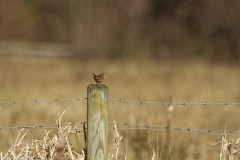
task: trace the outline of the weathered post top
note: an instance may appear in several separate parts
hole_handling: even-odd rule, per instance
[[[88,96],[87,103],[87,160],[107,160],[108,150],[107,152],[108,132],[108,88],[106,85],[102,84],[91,84],[88,86],[87,93],[87,98]]]
[[[90,84],[88,87],[88,91],[95,89],[106,90],[108,91],[108,87],[104,84],[98,83],[96,84]]]

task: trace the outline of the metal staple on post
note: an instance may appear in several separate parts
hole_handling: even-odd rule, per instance
[[[102,84],[92,84],[88,86],[87,93],[88,98],[87,99],[87,160],[107,160],[108,150],[107,152],[108,136],[108,88],[106,85]]]

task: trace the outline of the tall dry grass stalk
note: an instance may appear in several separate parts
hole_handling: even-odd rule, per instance
[[[165,151],[166,159],[168,160],[170,155],[170,149],[171,151],[170,146],[170,129],[167,129],[166,132],[166,136]],[[171,125],[172,115],[173,109],[174,111],[174,107],[175,106],[171,105],[167,107],[167,126],[170,127]]]
[[[213,142],[209,144],[207,144],[207,146],[212,145],[220,145],[219,154],[219,159],[222,160],[234,160],[234,158],[237,158],[237,153],[240,153],[240,149],[238,149],[238,145],[240,140],[240,138],[237,139],[234,145],[234,139],[229,140],[227,137],[229,134],[229,132],[227,130],[227,123],[226,123],[224,131],[222,134],[221,139],[216,142]]]

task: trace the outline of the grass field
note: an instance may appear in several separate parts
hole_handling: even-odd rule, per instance
[[[146,58],[118,60],[90,59],[71,59],[39,57],[0,57],[0,88],[1,92],[0,101],[67,98],[86,97],[87,85],[94,83],[92,73],[99,73],[103,72],[107,74],[106,78],[104,82],[109,88],[109,97],[147,101],[170,101],[171,94],[173,102],[240,102],[240,78],[239,65],[231,65],[228,63],[216,63],[212,64],[203,60],[163,61],[159,62]],[[54,124],[57,117],[57,113],[62,113],[64,109],[66,113],[63,117],[63,122],[67,122],[86,121],[86,101],[67,101],[69,102],[49,103],[40,103],[0,104],[0,126],[15,126],[49,124]],[[227,128],[230,130],[240,130],[239,123],[239,117],[240,113],[239,106],[212,106],[174,106],[172,117],[171,125],[179,127],[188,127],[200,129],[223,130],[227,121]],[[166,125],[167,121],[167,106],[157,105],[143,105],[131,103],[120,103],[116,101],[109,101],[109,121],[140,123],[146,123],[160,125]],[[150,145],[156,141],[155,137],[156,131],[145,131],[141,130],[129,132],[129,140],[128,153],[129,159],[150,159],[152,152]],[[192,144],[194,137],[194,132],[176,131],[171,131],[170,135],[171,159],[186,159],[190,157],[192,152]],[[195,152],[194,159],[219,159],[219,146],[205,146],[211,142],[222,137],[220,136],[197,133],[195,143]],[[0,133],[0,151],[6,152],[10,146],[14,143],[18,131],[2,130]],[[159,153],[163,156],[163,150],[165,142],[166,132],[162,130],[159,134]],[[44,130],[34,130],[26,138],[26,143],[30,139],[36,139],[41,138],[44,134]],[[110,131],[109,152],[114,148],[114,139],[115,133]],[[233,135],[228,138],[236,140],[240,135]],[[121,145],[124,150],[125,145],[124,137]],[[126,133],[119,131],[122,136]]]

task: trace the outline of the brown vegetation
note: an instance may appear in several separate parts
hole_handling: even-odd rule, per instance
[[[109,87],[110,97],[148,101],[199,102],[239,102],[240,71],[239,73],[240,52],[239,1],[220,1],[216,0],[186,1],[159,1],[155,0],[137,1],[98,1],[94,0],[84,1],[75,1],[37,0],[29,2],[25,1],[2,1],[0,3],[0,88],[1,92],[0,101],[46,99],[86,97],[87,86],[95,81],[92,78],[92,73],[107,73],[104,83]],[[224,106],[214,105],[208,106],[175,106],[171,113],[171,121],[168,106],[144,104],[122,103],[115,101],[109,101],[109,121],[140,123],[144,123],[203,129],[223,130],[227,120],[229,130],[239,130],[239,106],[228,105]],[[34,103],[0,104],[0,126],[15,126],[52,124],[56,114],[66,110],[64,122],[86,121],[86,101],[66,101],[57,103]],[[219,138],[223,136],[179,131],[159,131],[159,158],[164,159],[186,159],[194,155],[195,159],[219,159],[217,146],[204,146],[213,139]],[[148,130],[136,130],[128,132],[128,159],[150,159],[155,153],[156,132]],[[123,157],[126,151],[124,146],[126,141],[125,132],[119,129],[117,138],[122,140],[115,143],[117,132],[109,131],[109,149],[111,157],[115,154],[116,144],[119,156]],[[17,130],[0,130],[0,149],[5,154],[13,144],[18,144],[15,138],[20,136]],[[41,130],[30,129],[21,142],[26,143],[30,140],[40,139],[47,135]],[[61,147],[66,139],[55,139],[53,143],[59,144],[59,157],[65,150]],[[83,147],[84,141],[75,145],[78,149]],[[237,135],[227,135],[228,138],[239,139]],[[229,143],[225,136],[224,145],[230,147]],[[192,149],[194,141],[194,154]]]
[[[203,102],[221,102],[226,101],[239,102],[239,92],[240,78],[239,66],[224,64],[210,64],[203,61],[197,61],[191,60],[183,62],[169,61],[158,63],[149,59],[115,60],[99,59],[81,60],[35,57],[1,57],[0,62],[0,74],[1,101],[44,99],[86,97],[87,86],[95,81],[92,78],[92,72],[100,73],[103,72],[107,74],[106,78],[104,82],[109,88],[109,97],[117,98],[141,100],[146,101],[170,101],[169,94],[174,102],[180,101]],[[66,101],[68,102],[50,103],[29,103],[9,104],[1,105],[1,126],[21,126],[30,125],[53,124],[53,120],[56,114],[66,110],[64,117],[64,122],[81,122],[86,120],[86,101]],[[239,117],[238,106],[212,106],[175,106],[172,114],[171,125],[179,127],[188,127],[202,129],[223,130],[227,120],[229,130],[240,130],[238,123]],[[109,121],[115,120],[119,122],[146,123],[160,125],[167,125],[167,106],[157,105],[143,105],[131,103],[121,103],[114,101],[109,101]],[[143,130],[137,131],[128,131],[128,155],[130,159],[145,159],[153,155],[152,147],[156,141],[156,132]],[[169,138],[170,156],[171,159],[185,159],[192,154],[192,144],[194,137],[194,133],[179,131],[171,131]],[[195,142],[195,150],[197,153],[193,159],[215,159],[219,157],[218,152],[218,147],[206,147],[205,145],[212,140],[222,136],[208,135],[198,133]],[[1,139],[0,144],[1,151],[4,153],[13,145],[18,133],[18,130],[2,130],[0,134]],[[159,131],[159,154],[164,156],[164,148],[166,140],[166,131]],[[31,134],[28,133],[25,137],[26,142],[30,139],[41,139],[45,133],[40,130],[30,130]],[[114,131],[109,131],[109,152],[116,147],[115,141],[116,135]],[[125,143],[125,131],[119,130],[119,135],[123,137],[119,145],[123,149],[121,155],[124,155]],[[83,148],[84,142],[80,144],[76,144],[76,147]],[[228,136],[236,139],[240,137],[233,135]]]

